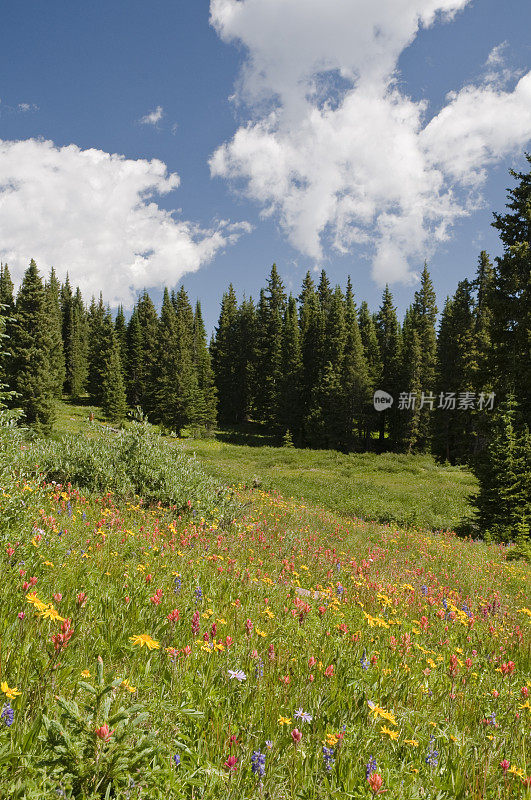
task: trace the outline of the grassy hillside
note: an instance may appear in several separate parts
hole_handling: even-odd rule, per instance
[[[260,489],[223,492],[182,449],[145,426],[131,425],[125,434],[106,433],[100,424],[82,425],[86,410],[63,409],[71,431],[60,441],[24,440],[19,430],[0,425],[0,797],[12,800],[169,800],[339,800],[375,797],[383,792],[396,800],[505,800],[530,796],[529,734],[531,649],[530,626],[531,567],[507,560],[508,548],[459,539],[450,532],[437,533],[356,519]]]
[[[476,491],[476,480],[468,469],[438,464],[429,456],[366,453],[345,455],[334,451],[302,450],[291,448],[234,444],[216,439],[185,439],[180,441],[188,452],[195,452],[205,470],[226,484],[252,486],[276,490],[287,497],[292,497],[346,516],[438,530],[453,529],[472,512],[467,498]],[[94,411],[98,421],[98,408],[60,403],[58,407],[56,431],[76,433],[84,428],[89,412]],[[255,437],[254,442],[269,441]]]

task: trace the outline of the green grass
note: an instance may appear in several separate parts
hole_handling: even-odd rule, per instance
[[[344,454],[333,451],[287,448],[270,446],[270,438],[258,434],[240,439],[268,443],[261,446],[252,446],[221,441],[227,434],[220,431],[214,439],[180,439],[187,451],[195,452],[205,470],[214,477],[230,485],[260,486],[345,516],[434,530],[453,529],[473,514],[469,499],[477,489],[477,481],[469,470],[437,463],[431,456],[363,453]],[[92,406],[57,403],[56,430],[57,434],[81,432],[91,410],[95,413],[95,431],[105,422],[98,408]]]
[[[332,451],[306,450],[275,447],[253,447],[230,444],[214,440],[188,440],[185,444],[186,449],[195,452],[207,471],[227,483],[259,484],[263,488],[276,490],[287,497],[294,497],[343,515],[409,526],[413,525],[431,529],[453,529],[472,512],[468,499],[476,490],[476,480],[469,470],[439,464],[430,456],[368,453],[347,455]]]

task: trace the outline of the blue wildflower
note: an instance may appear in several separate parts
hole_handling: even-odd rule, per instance
[[[179,575],[175,578],[174,583],[174,592],[176,595],[180,591],[182,584],[181,576]]]
[[[326,770],[330,772],[334,763],[335,763],[335,759],[333,758],[334,752],[333,748],[328,748],[324,745],[322,749],[323,754],[323,758]]]
[[[368,762],[366,766],[366,775],[367,781],[373,771],[374,773],[377,769],[377,765],[376,760],[374,757],[370,756]]]
[[[181,759],[179,754],[175,754],[174,756],[173,754],[173,760],[174,762],[176,767],[179,767],[181,763]]]
[[[425,758],[425,763],[431,766],[437,766],[438,762],[439,752],[434,748],[435,742],[435,738],[432,736],[430,736],[430,749],[427,754]]]
[[[251,767],[253,774],[263,777],[265,773],[265,768],[266,754],[261,753],[260,749],[253,752],[251,756]]]
[[[201,587],[198,586],[195,590],[195,596],[196,604],[200,601],[203,595]]]
[[[0,719],[4,722],[7,727],[9,727],[13,724],[14,718],[14,711],[8,702],[4,706],[0,715]]]
[[[367,670],[369,667],[370,663],[366,656],[366,651],[364,648],[362,656],[360,660],[360,663],[363,670]]]

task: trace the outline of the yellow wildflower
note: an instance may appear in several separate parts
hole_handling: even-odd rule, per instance
[[[8,699],[13,699],[17,696],[22,694],[18,691],[17,687],[10,688],[7,683],[8,682],[3,681],[0,685],[1,691],[6,695]]]
[[[393,740],[397,740],[398,738],[398,732],[390,729],[385,726],[383,726],[380,730],[382,731],[381,732],[387,735]]]
[[[396,719],[392,714],[381,707],[375,704],[368,700],[368,703],[372,713],[377,717],[378,716],[389,721],[392,725],[397,725]]]
[[[408,744],[414,747],[418,747],[418,743],[419,744],[417,740],[404,740],[404,743]]]
[[[160,647],[159,642],[154,640],[147,634],[140,635],[136,635],[129,638],[133,645],[145,646],[150,650],[154,649],[158,649]]]
[[[280,716],[278,720],[278,724],[283,725],[287,725],[291,724],[292,720],[290,718],[286,718],[282,716]]]
[[[81,672],[81,676],[84,678],[90,678],[91,676],[91,674],[89,670],[86,669]]]
[[[130,693],[132,693],[136,692],[136,687],[132,686],[129,681],[130,680],[124,679],[121,685],[122,687],[127,689]]]
[[[64,617],[63,619],[51,603],[46,609],[40,612],[40,616],[45,619],[51,619],[55,621],[64,621]]]
[[[26,595],[26,601],[32,604],[40,611],[44,611],[47,607],[48,609],[48,605],[42,601],[37,597],[36,593],[30,593]]]

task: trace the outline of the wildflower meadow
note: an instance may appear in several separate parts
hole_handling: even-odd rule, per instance
[[[450,531],[426,531],[345,518],[272,492],[233,486],[229,517],[215,498],[196,504],[193,493],[180,505],[124,492],[91,491],[49,478],[38,464],[5,482],[1,497],[0,672],[0,798],[58,798],[299,798],[303,800],[333,798],[518,798],[531,796],[530,568],[525,562],[507,560],[508,547],[461,539]],[[30,448],[27,463],[39,455]]]

